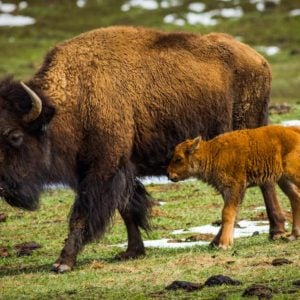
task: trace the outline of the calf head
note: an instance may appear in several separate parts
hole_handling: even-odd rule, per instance
[[[41,91],[35,92],[25,84],[13,81],[9,78],[0,82],[0,195],[11,205],[31,210],[35,209],[38,204],[39,192],[43,183],[43,179],[50,161],[49,155],[49,139],[47,129],[47,125],[53,117],[55,111]]]
[[[167,169],[169,179],[175,182],[186,179],[194,175],[193,166],[193,155],[198,147],[201,140],[200,136],[194,139],[189,139],[177,145],[174,152],[173,156]]]

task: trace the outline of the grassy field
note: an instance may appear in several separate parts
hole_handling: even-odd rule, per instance
[[[124,226],[119,216],[115,217],[114,224],[100,242],[88,245],[80,256],[75,270],[67,274],[57,275],[49,272],[51,265],[58,256],[67,233],[67,224],[68,212],[72,204],[74,195],[69,189],[44,191],[40,210],[32,213],[14,209],[0,201],[0,212],[7,214],[7,220],[0,224],[0,246],[8,247],[9,257],[0,258],[0,299],[226,299],[240,299],[244,290],[253,283],[260,283],[273,288],[273,299],[300,299],[300,290],[293,286],[293,281],[300,279],[300,264],[299,260],[300,242],[269,241],[266,233],[252,237],[236,239],[234,247],[231,251],[220,251],[204,246],[181,249],[147,249],[147,255],[143,258],[126,262],[118,262],[112,258],[121,250],[115,245],[126,241],[126,234]],[[173,13],[184,17],[190,3],[195,1],[184,0],[180,6],[150,11],[139,8],[133,8],[127,12],[121,12],[120,7],[126,1],[116,0],[88,0],[85,7],[79,9],[73,1],[50,1],[30,0],[28,8],[16,13],[31,16],[36,19],[36,25],[23,27],[0,27],[0,77],[11,74],[20,79],[28,79],[39,66],[46,51],[56,43],[79,33],[93,28],[117,24],[124,24],[148,26],[169,30],[184,30],[202,33],[217,31],[226,32],[237,36],[254,47],[265,46],[278,46],[281,52],[273,56],[267,57],[273,69],[272,103],[287,103],[292,106],[289,114],[270,116],[273,122],[292,119],[300,119],[300,17],[289,17],[288,13],[291,9],[300,8],[300,0],[282,0],[279,5],[260,13],[250,1],[227,1],[205,0],[207,10],[222,7],[242,6],[245,15],[237,20],[220,18],[217,26],[187,25],[181,27],[163,23],[164,16]],[[172,230],[208,224],[220,218],[223,199],[210,188],[198,182],[187,182],[168,185],[151,185],[147,187],[153,198],[168,203],[163,206],[154,206],[152,214],[153,231],[144,239],[179,238],[171,235]],[[242,282],[240,286],[205,287],[200,291],[188,293],[184,291],[168,291],[164,288],[174,280],[185,280],[203,284],[208,277],[218,274],[227,275]],[[239,219],[257,219],[261,213],[254,209],[264,204],[259,189],[253,188],[248,191],[242,207]],[[17,256],[14,245],[32,240],[43,246],[28,256]],[[275,267],[270,264],[274,258],[287,258],[294,263]],[[281,195],[282,204],[286,211],[290,209],[287,199]],[[20,1],[9,1],[16,4]]]
[[[293,286],[293,281],[300,279],[300,265],[299,258],[300,240],[288,243],[284,241],[269,241],[266,233],[252,237],[236,239],[234,249],[227,251],[220,251],[204,246],[181,249],[147,249],[147,254],[144,258],[123,262],[112,259],[121,249],[115,245],[126,241],[126,233],[120,217],[116,215],[114,225],[100,242],[88,245],[80,256],[75,271],[62,275],[52,274],[49,270],[60,250],[67,232],[67,215],[73,199],[73,194],[68,190],[49,190],[43,194],[41,207],[38,212],[29,213],[14,209],[2,203],[0,210],[8,215],[7,221],[1,224],[1,246],[7,246],[10,256],[0,259],[0,299],[194,299],[216,299],[219,294],[226,293],[226,299],[239,299],[244,290],[253,283],[261,283],[273,289],[274,299],[296,299],[300,297],[300,290]],[[153,231],[144,239],[179,238],[171,234],[173,230],[207,224],[219,219],[223,201],[212,189],[198,182],[187,182],[178,184],[162,185],[149,185],[148,189],[155,199],[166,202],[165,206],[154,206],[152,214]],[[200,291],[188,293],[184,291],[166,291],[165,287],[175,280],[186,280],[203,284],[208,277],[219,274],[227,275],[242,282],[240,286],[205,287]],[[258,188],[248,190],[239,219],[256,219],[261,217],[261,213],[253,209],[264,204]],[[18,257],[14,248],[15,243],[34,241],[42,245],[40,249],[33,251],[33,255]],[[274,258],[287,258],[294,263],[275,267],[270,264]],[[286,198],[282,197],[282,203],[285,209],[290,209]],[[187,237],[186,233],[178,237]]]

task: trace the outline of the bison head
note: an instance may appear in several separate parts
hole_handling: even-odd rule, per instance
[[[54,115],[55,110],[51,105],[44,94],[35,87],[36,92],[30,87],[23,83],[16,82],[9,78],[0,82],[0,194],[9,204],[26,209],[33,210],[37,208],[38,204],[39,192],[43,184],[43,175],[49,166],[49,142],[48,133],[46,129],[47,125]]]
[[[186,179],[194,175],[193,168],[193,155],[195,151],[198,147],[202,137],[198,137],[194,139],[189,139],[177,145],[174,152],[173,156],[167,170],[168,175],[169,179],[175,182]]]

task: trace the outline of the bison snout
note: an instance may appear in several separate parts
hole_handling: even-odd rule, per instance
[[[179,176],[175,173],[168,173],[168,179],[174,182],[180,181],[179,180]]]

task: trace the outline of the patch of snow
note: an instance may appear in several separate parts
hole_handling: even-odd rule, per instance
[[[172,240],[168,239],[162,239],[160,240],[150,240],[144,241],[144,245],[145,247],[156,248],[183,248],[195,246],[200,245],[207,245],[210,243],[206,241],[187,242],[173,242]]]
[[[214,10],[212,11],[200,13],[188,12],[186,15],[187,22],[192,25],[201,24],[205,26],[213,26],[217,24],[219,22],[216,20],[212,18],[218,15],[217,11]]]
[[[234,8],[224,8],[220,9],[220,16],[224,17],[225,18],[239,18],[243,16],[243,11],[241,7],[238,7]]]
[[[190,10],[196,12],[203,12],[205,9],[206,5],[203,3],[191,3],[191,5],[190,3],[188,7],[189,9]]]
[[[18,5],[19,10],[22,10],[27,8],[28,7],[28,3],[25,1],[21,1]]]
[[[83,8],[86,4],[87,0],[77,0],[76,5],[78,6],[76,7]]]
[[[253,221],[244,220],[237,222],[242,228],[234,228],[234,237],[237,238],[243,237],[252,236],[254,232],[265,233],[269,232],[269,221]],[[207,245],[211,242],[206,241],[184,242],[186,241],[180,242],[175,242],[171,239],[162,239],[158,240],[150,240],[144,241],[145,247],[166,248],[183,248],[195,246],[200,245]],[[187,230],[176,230],[171,233],[174,234],[199,233],[206,234],[212,234],[216,235],[218,232],[220,227],[209,225],[205,225],[198,227],[194,227]],[[115,245],[121,247],[126,247],[127,243]]]
[[[238,222],[241,228],[235,228],[234,231],[234,238],[236,238],[250,236],[256,231],[260,233],[268,233],[269,231],[269,222],[267,221],[253,221],[243,220]],[[172,234],[197,233],[208,234],[212,234],[216,235],[220,228],[212,225],[205,225],[203,226],[195,227],[185,230],[184,229],[178,230],[173,231]]]
[[[0,11],[4,13],[13,13],[11,12],[15,11],[17,6],[15,4],[7,3],[2,3],[2,1],[0,1]]]
[[[265,211],[266,210],[265,206],[260,206],[258,207],[257,207],[253,210],[258,211]]]
[[[265,11],[266,7],[265,2],[267,1],[263,0],[250,0],[251,5],[252,4],[255,4],[256,5],[256,9],[261,12]],[[275,5],[279,5],[281,1],[282,0],[268,0],[268,2],[271,2],[275,4]]]
[[[163,0],[162,2],[161,0],[160,6],[163,8],[167,8],[174,7],[182,5],[182,1],[180,0]]]
[[[185,25],[185,20],[181,18],[176,18],[178,17],[174,14],[169,14],[164,17],[163,21],[168,24],[172,24],[176,25],[181,26]]]
[[[153,184],[168,184],[173,182],[169,180],[168,179],[166,176],[156,176],[150,177],[152,176],[147,176],[145,177],[139,178],[144,185]]]
[[[0,26],[17,26],[15,27],[22,26],[31,25],[35,23],[35,19],[31,17],[25,16],[16,16],[9,14],[0,14]]]
[[[295,17],[296,16],[300,16],[300,9],[293,9],[295,10],[291,10],[289,13],[289,16]]]
[[[167,204],[167,202],[161,201],[158,202],[160,206],[163,206]]]
[[[300,120],[289,120],[285,121],[282,121],[281,124],[285,126],[300,126]]]
[[[268,56],[272,56],[275,55],[280,52],[280,48],[276,46],[260,46],[256,47],[257,50],[264,53]]]
[[[158,8],[159,7],[158,3],[154,0],[132,0],[128,1],[121,6],[121,10],[124,12],[128,11],[133,7],[139,7],[148,10],[154,10]]]

